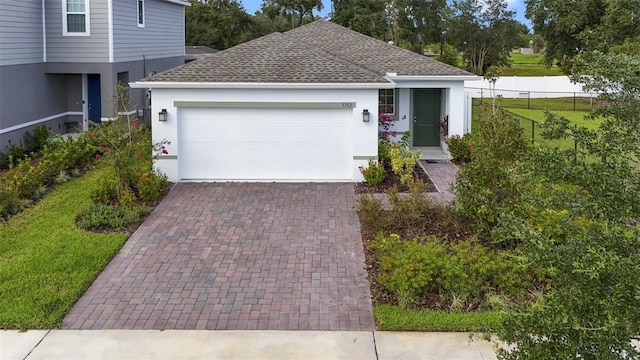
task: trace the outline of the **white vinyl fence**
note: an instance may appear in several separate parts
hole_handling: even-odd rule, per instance
[[[495,94],[491,92],[491,86],[489,81],[483,79],[470,81],[465,81],[465,91],[469,93],[473,98],[479,98],[499,96],[506,98],[547,98],[570,97],[590,97],[594,98],[598,95],[594,93],[583,92],[581,84],[572,83],[567,76],[520,77],[515,76],[498,78],[495,85]]]

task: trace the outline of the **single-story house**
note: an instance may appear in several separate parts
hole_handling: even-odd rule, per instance
[[[154,141],[169,140],[168,154],[160,155],[155,164],[173,181],[362,181],[359,166],[367,166],[368,159],[378,159],[378,118],[380,110],[392,114],[397,120],[393,130],[400,134],[411,131],[411,148],[444,151],[440,120],[448,116],[448,135],[463,134],[468,127],[464,81],[478,78],[473,74],[372,38],[325,20],[319,20],[283,33],[274,33],[236,46],[204,58],[146,78],[130,84],[134,88],[149,88],[152,93],[152,131]]]

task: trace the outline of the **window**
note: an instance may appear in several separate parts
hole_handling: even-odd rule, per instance
[[[90,25],[89,0],[62,0],[63,12],[63,35],[68,36],[86,36],[90,35]]]
[[[379,114],[395,114],[395,89],[379,89]]]
[[[145,27],[144,10],[144,0],[137,0],[137,25],[140,29]]]

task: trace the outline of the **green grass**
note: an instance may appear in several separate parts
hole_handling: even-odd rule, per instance
[[[529,99],[525,98],[510,98],[507,97],[497,100],[501,107],[511,109],[511,108],[528,109],[548,110],[585,111],[592,111],[597,105],[596,99],[592,99],[585,97],[577,97],[574,99],[573,97],[555,98],[533,98]],[[474,105],[481,102],[491,106],[492,98],[484,98],[482,99],[474,99]]]
[[[107,173],[107,169],[99,169],[59,186],[32,208],[26,210],[0,225],[0,328],[36,329],[46,329],[60,326],[65,315],[121,247],[129,235],[125,233],[111,234],[98,234],[80,230],[76,226],[75,219],[78,211],[89,204],[89,195],[94,183]]]
[[[520,118],[520,123],[524,130],[524,135],[529,141],[532,137],[532,121],[527,119],[532,119],[541,122],[545,121],[545,110],[526,109],[510,108],[507,110],[514,114],[528,118],[526,119]],[[585,116],[590,113],[586,111],[560,111],[554,110],[553,113],[565,117],[574,124],[592,129],[597,129],[600,124],[600,121],[590,120],[585,120]],[[557,147],[563,149],[573,149],[575,145],[573,140],[571,138],[555,140],[550,140],[542,138],[541,133],[542,131],[536,123],[535,125],[535,129],[533,133],[535,142],[546,147]]]
[[[538,66],[543,65],[544,58],[544,54],[530,54],[514,53],[510,53],[509,60],[512,65],[529,65]]]
[[[548,68],[544,65],[543,60],[544,56],[541,54],[532,54],[528,55],[517,53],[511,53],[509,61],[510,61],[511,67],[507,67],[503,68],[502,76],[557,76],[564,75],[560,69],[556,66]]]
[[[391,305],[376,305],[373,310],[377,321],[379,330],[390,331],[484,331],[495,329],[499,324],[501,317],[501,313],[496,311],[473,312],[463,313],[453,313],[444,311],[432,310],[413,310]]]

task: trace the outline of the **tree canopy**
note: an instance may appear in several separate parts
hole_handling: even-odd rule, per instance
[[[455,56],[447,56],[452,64],[458,63],[455,54],[462,51],[463,64],[458,65],[481,75],[490,66],[506,65],[510,49],[521,44],[524,34],[529,34],[526,26],[515,21],[513,11],[508,10],[506,0],[455,0],[451,2],[444,0],[332,0],[332,11],[328,16],[336,23],[369,36],[385,41],[390,41],[399,46],[422,54],[429,44],[440,44],[437,49],[444,48]],[[186,44],[211,46],[221,50],[273,32],[283,32],[316,20],[319,12],[323,9],[322,0],[264,0],[259,11],[252,15],[247,14],[240,0],[191,0],[192,6],[186,9]]]
[[[637,54],[639,49],[637,44],[640,40],[640,1],[634,0],[526,0],[526,15],[532,22],[534,32],[544,38],[547,45],[545,55],[545,62],[550,65],[556,62],[568,73],[571,67],[572,60],[579,54],[596,50],[604,53],[613,52],[620,52],[630,54]]]

